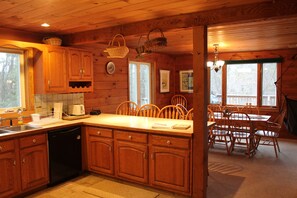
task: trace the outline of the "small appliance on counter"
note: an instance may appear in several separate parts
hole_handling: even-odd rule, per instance
[[[84,105],[69,105],[68,108],[68,114],[74,116],[78,116],[85,115],[85,110]]]

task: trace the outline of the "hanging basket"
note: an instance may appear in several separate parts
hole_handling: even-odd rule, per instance
[[[56,37],[44,37],[42,41],[46,44],[51,45],[60,46],[62,42],[62,40],[60,38]]]
[[[107,53],[107,58],[123,58],[129,53],[129,49],[126,45],[126,42],[124,36],[120,34],[116,34],[113,38],[109,43],[108,47],[103,51],[106,53]],[[117,41],[117,45],[114,43],[116,43],[115,41],[117,37],[121,39],[122,39],[122,45],[120,41]]]
[[[150,30],[147,36],[147,40],[144,44],[144,46],[148,49],[154,50],[154,49],[167,46],[167,38],[165,38],[165,37],[162,30],[158,28]],[[150,34],[155,31],[159,31],[160,33],[160,37],[150,38]]]
[[[138,57],[142,57],[147,54],[152,53],[152,51],[144,46],[145,45],[140,45],[141,38],[143,38],[142,35],[141,35],[138,41],[138,47],[136,48],[135,49],[137,53],[137,57],[136,55],[137,59]]]

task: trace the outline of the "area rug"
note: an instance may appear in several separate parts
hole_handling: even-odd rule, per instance
[[[54,187],[48,188],[42,191],[36,193],[32,195],[28,196],[28,198],[155,198],[159,196],[159,193],[148,190],[144,188],[138,187],[130,184],[128,185],[123,183],[105,179],[100,177],[89,175],[89,176],[77,179],[72,180]]]

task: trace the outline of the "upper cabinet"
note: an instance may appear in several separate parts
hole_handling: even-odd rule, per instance
[[[56,93],[88,92],[93,91],[93,60],[92,53],[87,51],[78,49],[56,46],[48,46],[46,45],[43,51],[36,51],[35,55],[34,68],[35,90],[35,94]]]
[[[35,57],[34,73],[35,87],[35,94],[54,93],[67,93],[67,82],[66,53],[66,49],[59,47],[49,46],[44,48],[44,52],[37,51]]]
[[[69,73],[69,81],[92,81],[93,75],[93,60],[92,53],[90,52],[78,50],[69,50],[68,53],[69,65],[68,63]]]
[[[69,49],[68,52],[68,74],[69,82],[68,91],[71,92],[86,92],[93,91],[93,56],[91,52],[75,49]]]

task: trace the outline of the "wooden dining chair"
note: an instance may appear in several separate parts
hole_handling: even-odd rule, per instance
[[[121,103],[120,103],[117,108],[116,110],[116,114],[121,115],[129,115],[136,116],[139,109],[138,105],[135,102],[131,101],[125,101]]]
[[[160,111],[158,115],[159,118],[176,119],[184,119],[185,117],[183,110],[179,107],[175,105],[168,105],[164,107],[160,110]]]
[[[231,142],[230,131],[229,133],[228,117],[225,117],[225,115],[222,111],[221,111],[214,112],[210,112],[208,116],[209,120],[213,120],[217,123],[209,130],[209,136],[208,134],[209,139],[209,143],[208,148],[214,148],[214,146],[217,142],[218,143],[224,144],[228,155],[230,155],[230,148],[229,143]]]
[[[278,142],[279,132],[283,124],[286,111],[284,109],[274,120],[273,122],[269,122],[268,120],[266,128],[262,130],[257,130],[255,133],[256,147],[257,149],[259,145],[272,146],[274,147],[276,158],[278,158],[278,152],[280,152],[280,150]]]
[[[187,100],[185,96],[181,95],[174,95],[171,99],[171,105],[175,105],[179,104],[183,105],[187,110]]]
[[[246,150],[245,154],[249,156],[250,157],[254,155],[255,153],[254,129],[250,118],[247,113],[239,112],[231,112],[229,116],[228,117],[229,128],[231,139],[231,143],[230,152],[232,153],[234,150],[235,146],[243,146],[247,149]]]
[[[187,113],[185,117],[185,120],[193,120],[193,112],[194,114],[193,109],[192,107]]]
[[[159,111],[160,113],[160,108],[157,106],[153,104],[144,104],[146,105],[142,105],[139,109],[137,115],[137,116],[148,117],[158,117]]]
[[[249,114],[258,114],[258,115],[260,114],[260,110],[259,107],[252,106],[246,105],[244,106],[238,107],[238,111],[241,112]]]
[[[187,116],[188,110],[184,105],[180,104],[176,104],[176,106],[181,108],[183,111],[185,116],[186,114]]]

